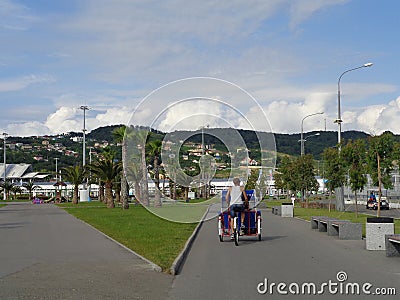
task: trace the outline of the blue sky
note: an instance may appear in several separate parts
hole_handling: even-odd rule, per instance
[[[22,1],[0,0],[0,131],[14,135],[40,135],[82,130],[82,112],[78,108],[81,104],[91,107],[87,114],[87,128],[91,130],[97,127],[112,124],[131,123],[143,125],[157,124],[159,129],[167,131],[179,128],[193,129],[207,123],[213,126],[221,126],[220,118],[227,124],[245,127],[234,114],[197,100],[184,105],[172,105],[184,94],[165,90],[156,97],[147,97],[152,91],[177,80],[194,77],[210,77],[229,82],[251,94],[258,104],[223,87],[208,92],[204,82],[190,81],[184,88],[190,90],[185,96],[217,98],[232,106],[253,122],[253,128],[264,129],[259,118],[254,118],[254,112],[262,109],[272,132],[287,133],[300,132],[302,118],[318,111],[325,114],[307,118],[303,130],[337,130],[333,122],[337,117],[337,82],[341,72],[373,61],[374,66],[347,73],[341,80],[343,130],[361,130],[371,134],[379,134],[386,130],[399,134],[400,101],[399,80],[400,61],[398,51],[400,44],[396,23],[400,1],[345,0],[193,1],[170,0],[162,1],[92,0],[38,0]],[[154,106],[165,112],[159,116],[155,114]],[[194,112],[202,117],[190,118]]]

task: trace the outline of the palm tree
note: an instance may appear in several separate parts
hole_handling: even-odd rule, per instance
[[[78,193],[79,185],[84,181],[86,174],[86,169],[80,166],[81,165],[77,165],[75,166],[70,166],[62,169],[63,175],[66,180],[70,182],[74,185],[74,190],[73,194],[72,203],[77,204],[78,204]]]
[[[38,186],[36,186],[33,181],[29,181],[29,182],[23,184],[23,185],[28,191],[29,195],[29,199],[32,200],[32,196],[33,190],[34,190],[40,187]]]
[[[140,183],[142,175],[141,172],[141,168],[140,161],[136,158],[132,158],[129,160],[129,164],[127,164],[126,171],[126,178],[130,180],[130,181],[134,183],[135,197],[136,199],[140,200],[141,198],[141,194]]]
[[[189,197],[188,197],[191,186],[193,182],[193,177],[192,177],[188,174],[187,174],[183,171],[179,172],[177,172],[175,176],[176,176],[179,183],[181,187],[184,191],[184,198],[185,202],[189,202]]]
[[[113,183],[118,175],[122,169],[122,164],[114,162],[114,158],[105,158],[94,163],[89,166],[90,170],[101,180],[104,182],[105,190],[105,198],[108,208],[114,208],[115,206],[112,191]]]
[[[122,126],[117,128],[113,131],[114,140],[115,139],[118,143],[122,143],[122,164],[126,163],[127,151],[127,144],[125,139],[126,127],[127,126]],[[129,209],[129,201],[128,203],[129,195],[129,189],[127,179],[124,170],[122,169],[120,177],[121,177],[121,186],[120,188],[121,192],[121,196],[122,208],[125,209]]]
[[[9,197],[10,192],[12,188],[15,185],[9,181],[4,181],[6,182],[2,182],[0,185],[3,189],[3,192],[5,189],[6,195],[6,199],[10,198]]]
[[[14,185],[11,189],[11,193],[12,192],[14,196],[13,197],[15,201],[16,199],[16,195],[17,193],[21,194],[22,190],[20,186],[18,186]]]
[[[155,192],[155,201],[154,205],[157,207],[161,207],[160,193],[159,188],[159,182],[160,184],[159,177],[159,157],[161,154],[162,142],[159,140],[155,140],[147,144],[148,152],[148,154],[152,156],[154,159],[153,166],[154,172]]]
[[[115,202],[117,203],[121,203],[121,197],[122,192],[121,189],[121,175],[123,172],[122,170],[121,173],[117,175],[113,183],[113,188],[115,191]]]
[[[98,200],[103,203],[106,203],[105,195],[104,190],[104,183],[99,177],[98,181],[99,179],[99,189]]]
[[[125,137],[126,138],[126,142],[129,147],[128,160],[126,161],[128,176],[132,176],[135,181],[135,195],[140,201],[143,205],[148,206],[149,204],[148,188],[147,177],[146,150],[146,141],[148,133],[148,130],[139,128],[130,127]],[[141,189],[137,189],[138,186]]]

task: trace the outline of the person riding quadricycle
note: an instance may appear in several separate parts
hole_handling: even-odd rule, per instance
[[[218,229],[220,242],[221,241],[222,243],[225,236],[229,236],[235,241],[235,245],[238,245],[239,240],[239,236],[258,236],[258,239],[261,240],[261,214],[256,207],[256,199],[254,190],[245,190],[243,186],[240,186],[240,178],[234,178],[232,187],[222,193],[222,208],[218,218]],[[252,208],[250,208],[250,199],[252,202]],[[227,209],[224,210],[224,204],[226,204]]]
[[[234,225],[234,220],[237,216],[239,212],[241,213],[240,232],[243,235],[244,221],[245,216],[244,211],[246,205],[248,208],[248,199],[244,187],[240,185],[240,178],[233,178],[233,186],[229,188],[226,197],[226,202],[229,208],[230,216],[230,228],[231,240],[235,239],[234,238],[234,231],[233,233]]]

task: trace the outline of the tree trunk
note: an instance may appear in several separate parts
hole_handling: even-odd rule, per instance
[[[162,205],[160,197],[159,184],[159,170],[158,161],[158,157],[156,156],[154,160],[154,168],[155,172],[154,176],[155,188],[155,199],[154,206],[157,207],[161,207]]]
[[[114,208],[115,206],[112,191],[112,182],[106,182],[105,187],[105,197],[107,205],[107,208]]]
[[[124,172],[122,172],[121,181],[121,194],[122,208],[125,209],[129,209],[129,201],[128,203],[129,195],[129,187],[125,175],[124,177]]]
[[[136,200],[140,202],[141,202],[142,198],[141,200],[141,194],[140,185],[138,181],[135,181],[135,195],[134,195]]]
[[[358,211],[357,196],[357,191],[354,192],[355,196],[355,215],[357,219],[358,217]]]
[[[100,183],[99,186],[99,193],[98,198],[100,202],[105,203],[106,203],[104,195],[104,187],[103,183]]]
[[[142,188],[141,193],[142,199],[142,204],[146,206],[149,206],[149,196],[148,191],[147,174],[147,170],[145,152],[145,141],[143,141],[142,150],[141,148],[142,167]]]
[[[173,194],[173,200],[176,200],[177,196],[176,189],[176,173],[174,179]]]
[[[126,176],[125,177],[124,166],[125,162],[126,164],[127,151],[127,147],[125,138],[123,138],[122,143],[122,166],[123,168],[121,172],[121,195],[122,209],[129,209],[129,201],[128,203],[129,197],[129,187]]]
[[[121,192],[118,188],[115,192],[115,202],[120,203],[121,203]]]
[[[73,204],[78,204],[78,186],[76,185],[75,184],[74,189],[72,201]]]

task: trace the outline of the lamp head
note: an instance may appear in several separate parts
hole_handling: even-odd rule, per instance
[[[369,67],[373,65],[373,63],[369,62],[370,63],[366,63],[362,66],[366,67]]]

